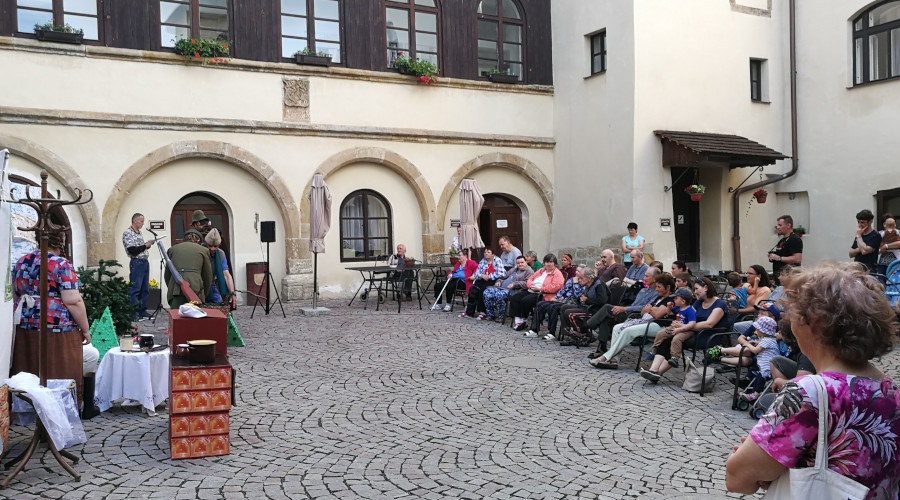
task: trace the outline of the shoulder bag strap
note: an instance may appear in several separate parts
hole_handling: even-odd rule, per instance
[[[811,377],[815,383],[817,389],[818,399],[818,404],[819,424],[817,450],[816,454],[815,469],[828,469],[828,434],[829,406],[828,395],[822,377],[818,375],[812,375]]]

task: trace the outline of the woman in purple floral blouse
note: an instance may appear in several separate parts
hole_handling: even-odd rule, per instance
[[[897,330],[896,316],[885,297],[881,286],[857,264],[832,262],[794,272],[784,280],[787,315],[801,349],[810,359],[825,383],[829,404],[828,452],[830,469],[869,488],[867,499],[897,499],[900,491],[900,460],[897,453],[900,440],[900,394],[897,384],[869,362],[891,350]],[[818,397],[814,381],[806,375],[788,383],[770,408],[726,462],[726,484],[729,491],[749,494],[766,487],[789,468],[805,468],[814,466],[818,432]]]

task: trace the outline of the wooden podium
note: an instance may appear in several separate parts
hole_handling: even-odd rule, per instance
[[[211,340],[216,341],[216,354],[227,355],[227,341],[228,319],[222,312],[216,309],[203,309],[208,315],[204,318],[184,318],[178,315],[178,310],[173,309],[168,311],[169,317],[168,325],[170,350],[174,354],[176,345],[186,343],[191,340]]]

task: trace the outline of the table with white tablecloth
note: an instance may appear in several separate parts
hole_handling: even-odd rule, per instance
[[[112,406],[113,402],[122,399],[138,401],[152,415],[155,408],[169,397],[169,357],[170,353],[168,349],[155,352],[122,352],[119,347],[114,347],[105,354],[96,374],[96,381],[94,402],[104,412]]]

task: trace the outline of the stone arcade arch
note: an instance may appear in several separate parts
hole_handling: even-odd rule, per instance
[[[77,172],[60,157],[50,150],[33,142],[23,138],[4,134],[0,134],[0,149],[8,149],[11,154],[25,158],[46,170],[53,177],[65,186],[70,199],[75,196],[75,189],[84,190],[88,188]],[[87,251],[87,265],[96,265],[104,254],[101,242],[100,225],[100,213],[95,202],[91,200],[90,202],[77,206],[84,223]]]
[[[442,193],[437,208],[437,218],[436,223],[439,233],[443,237],[443,224],[446,217],[450,201],[454,193],[459,187],[462,180],[481,170],[488,168],[503,168],[514,172],[525,178],[532,184],[542,200],[549,220],[552,222],[553,214],[553,186],[551,182],[536,165],[526,159],[513,154],[501,153],[489,153],[478,157],[464,164],[451,176]]]
[[[401,155],[383,148],[373,147],[359,147],[340,152],[325,160],[317,170],[327,180],[329,175],[342,168],[352,164],[364,162],[373,163],[384,166],[401,176],[409,185],[413,192],[419,205],[422,222],[422,246],[426,259],[430,256],[442,252],[443,236],[437,229],[437,224],[434,218],[436,208],[431,188],[418,168]],[[307,182],[301,200],[301,219],[302,237],[300,246],[303,257],[311,260],[308,250],[309,232],[309,206],[308,202],[309,182]]]
[[[261,159],[248,151],[228,143],[213,141],[184,141],[170,144],[152,151],[136,162],[123,173],[116,184],[116,188],[110,195],[103,210],[102,239],[102,252],[108,255],[114,255],[117,240],[115,230],[120,208],[125,198],[138,183],[159,168],[176,160],[195,157],[218,159],[239,167],[259,181],[277,202],[284,224],[285,241],[284,245],[288,275],[299,272],[300,266],[300,219],[299,208],[286,184],[278,174]]]

